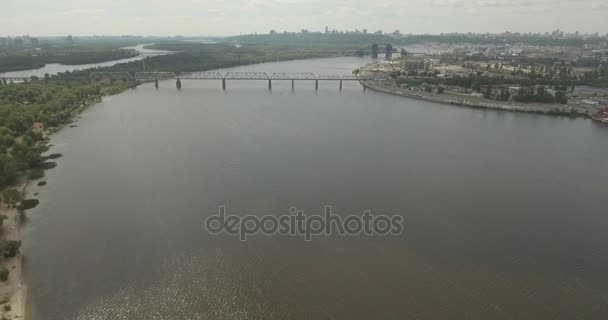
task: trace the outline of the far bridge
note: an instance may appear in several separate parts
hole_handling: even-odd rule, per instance
[[[272,81],[291,81],[292,90],[295,86],[295,81],[311,81],[315,83],[315,89],[318,90],[319,86],[319,81],[339,81],[339,88],[342,89],[343,81],[359,81],[365,88],[367,80],[384,80],[384,77],[377,77],[368,75],[364,76],[331,74],[327,75],[318,75],[311,73],[293,73],[277,72],[273,73],[261,72],[228,72],[224,73],[218,72],[197,72],[185,73],[163,72],[138,72],[134,73],[124,72],[93,72],[89,75],[92,79],[101,80],[105,79],[110,80],[152,81],[157,88],[159,80],[168,80],[175,79],[177,88],[181,88],[181,82],[184,80],[216,80],[221,81],[223,90],[226,90],[228,80],[251,81],[268,81],[268,89],[272,90]]]

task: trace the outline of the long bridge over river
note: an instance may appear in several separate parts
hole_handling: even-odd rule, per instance
[[[137,72],[133,73],[125,72],[91,72],[89,76],[92,80],[109,80],[140,81],[153,82],[157,88],[160,80],[176,80],[176,88],[181,88],[182,81],[189,80],[212,80],[221,81],[222,88],[226,90],[228,80],[249,81],[268,81],[268,89],[272,89],[272,81],[291,81],[292,89],[295,88],[295,81],[309,81],[314,82],[316,91],[319,87],[319,81],[338,81],[340,90],[342,89],[343,81],[359,81],[365,87],[366,81],[371,80],[383,80],[383,78],[375,76],[339,75],[335,74],[325,75],[318,75],[311,73],[294,73],[276,72],[272,73],[262,72],[196,72],[186,73],[164,72]],[[0,77],[0,81],[5,83],[12,82],[40,81],[35,77]]]
[[[364,83],[368,80],[382,80],[378,77],[362,77],[354,75],[316,75],[312,73],[293,73],[277,72],[273,73],[261,72],[228,72],[224,73],[216,72],[201,72],[185,73],[163,72],[138,72],[133,74],[125,72],[93,72],[90,76],[94,79],[153,81],[158,87],[158,81],[172,79],[176,80],[176,85],[179,89],[183,80],[216,80],[221,81],[223,90],[227,89],[227,80],[252,81],[268,81],[268,89],[272,89],[272,81],[290,81],[293,89],[295,86],[295,81],[313,81],[317,90],[319,86],[319,81],[339,81],[339,86],[341,90],[343,81],[359,81]]]
[[[137,72],[133,73],[125,72],[91,72],[88,77],[94,80],[114,80],[154,82],[154,85],[158,87],[158,81],[175,79],[177,88],[181,88],[182,81],[187,80],[213,80],[220,81],[224,90],[227,88],[227,83],[229,80],[250,81],[268,81],[268,89],[272,89],[272,81],[291,81],[291,87],[295,88],[295,81],[309,81],[314,82],[316,91],[319,89],[319,81],[338,81],[341,90],[343,81],[359,81],[365,88],[365,83],[369,80],[383,80],[383,77],[370,76],[342,75],[333,74],[323,75],[317,75],[313,73],[299,73],[277,72],[272,73],[264,72],[190,72],[186,73],[164,72]],[[39,81],[43,80],[36,77],[0,77],[0,81],[5,83],[12,82],[18,82]]]

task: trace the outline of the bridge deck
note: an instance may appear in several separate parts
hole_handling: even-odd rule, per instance
[[[94,72],[90,74],[92,78],[103,79],[160,80],[171,79],[194,80],[313,80],[340,80],[347,81],[370,80],[379,80],[382,78],[369,76],[361,77],[350,75],[316,75],[312,73],[274,73],[270,74],[265,72],[229,72],[225,73],[215,72],[200,72],[184,73],[162,72],[139,72],[132,74],[125,72]]]
[[[146,81],[176,79],[187,80],[270,80],[326,81],[348,81],[371,80],[381,80],[385,79],[384,77],[366,76],[361,77],[353,75],[316,75],[312,73],[273,73],[269,74],[265,72],[229,72],[225,73],[215,72],[197,72],[185,73],[163,72],[138,72],[134,73],[122,72],[91,72],[90,78],[98,80],[141,80]],[[22,77],[0,76],[0,81],[26,81],[41,80],[44,78],[34,77]]]

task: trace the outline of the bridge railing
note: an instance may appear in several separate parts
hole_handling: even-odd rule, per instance
[[[94,79],[131,80],[164,80],[168,79],[217,80],[342,80],[346,81],[369,80],[385,80],[387,76],[377,75],[367,75],[363,76],[330,74],[326,75],[316,75],[312,73],[273,73],[270,75],[265,72],[228,72],[224,74],[217,72],[194,72],[184,73],[162,72],[138,72],[133,74],[126,72],[91,72],[90,77]]]
[[[318,78],[312,73],[274,73],[270,76],[272,80],[315,80]]]
[[[270,80],[270,76],[268,76],[268,74],[264,72],[229,72],[225,74],[224,79],[229,80]]]
[[[178,75],[177,78],[180,79],[215,79],[219,80],[224,79],[224,75],[222,73],[216,72],[190,72],[188,73],[183,73]]]

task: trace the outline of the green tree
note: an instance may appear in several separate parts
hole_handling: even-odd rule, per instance
[[[21,241],[15,240],[0,240],[0,254],[1,254],[6,258],[15,257],[19,251],[19,249],[21,245]]]
[[[0,281],[5,282],[8,280],[9,272],[9,271],[6,267],[2,266],[1,268],[0,266]]]
[[[4,162],[2,170],[0,173],[1,177],[2,175],[6,183],[12,183],[17,176],[18,170],[17,163],[14,159],[10,158],[7,158],[7,159],[2,162]]]
[[[19,203],[20,202],[22,197],[20,192],[16,190],[11,188],[6,188],[2,193],[2,198],[3,202],[7,204],[7,207],[16,207],[17,203]]]
[[[566,104],[568,103],[568,99],[566,95],[565,91],[560,90],[558,91],[557,91],[555,95],[555,99],[561,104]]]
[[[0,152],[3,153],[14,144],[15,140],[11,135],[0,135]]]

